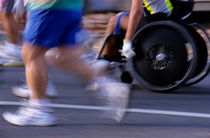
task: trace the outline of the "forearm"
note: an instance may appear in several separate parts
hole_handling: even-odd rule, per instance
[[[135,6],[137,5],[132,6],[131,9],[129,16],[128,26],[127,29],[125,37],[126,40],[131,40],[136,30],[142,16],[143,11],[143,7],[141,2],[136,6],[140,6],[138,7]]]

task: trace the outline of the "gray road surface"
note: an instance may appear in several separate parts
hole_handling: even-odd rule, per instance
[[[153,113],[149,113],[133,112],[127,113],[121,124],[117,124],[111,120],[101,117],[101,111],[74,109],[55,108],[56,114],[59,120],[59,125],[54,127],[19,127],[11,125],[4,121],[2,117],[0,116],[0,138],[80,138],[147,138],[210,138],[210,118],[206,118],[210,116],[210,75],[200,83],[196,85],[179,89],[170,93],[159,93],[149,92],[136,87],[132,89],[129,106],[129,108],[142,109],[147,109]],[[86,105],[97,106],[92,94],[87,92],[83,89],[84,83],[79,79],[73,76],[69,76],[63,72],[58,72],[52,69],[51,73],[53,82],[54,82],[59,92],[58,98],[53,99],[52,102],[58,104],[64,104],[69,106],[76,105]],[[1,68],[0,79],[1,84],[0,87],[0,114],[1,114],[5,111],[17,109],[18,106],[12,105],[2,105],[5,101],[9,101],[10,103],[20,101],[21,99],[14,96],[11,92],[12,87],[21,84],[24,77],[23,68],[21,67],[11,67],[7,68]],[[203,113],[207,114],[207,117],[190,117],[194,115],[192,114],[189,116],[176,116],[180,113],[186,112]],[[162,115],[163,111],[173,111],[174,115]],[[161,112],[155,115],[152,108]]]

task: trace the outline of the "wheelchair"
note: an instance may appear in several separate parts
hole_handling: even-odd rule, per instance
[[[188,19],[189,18],[193,8],[193,1],[177,1],[173,12],[170,17],[166,17],[160,18],[156,15],[149,15],[146,23],[142,23],[132,39],[133,49],[136,54],[137,55],[132,58],[126,61],[125,57],[121,56],[120,50],[121,50],[125,33],[123,31],[117,35],[111,34],[107,37],[104,44],[99,52],[98,59],[103,58],[112,62],[116,64],[121,68],[121,73],[120,80],[127,83],[132,83],[134,80],[139,86],[148,90],[159,92],[169,92],[178,88],[182,86],[187,86],[195,84],[201,81],[206,77],[210,70],[210,66],[208,62],[208,49],[207,45],[210,44],[208,35],[205,30],[202,26],[196,23],[189,22]],[[108,54],[103,54],[103,50],[109,51]],[[202,32],[202,35],[199,33]]]

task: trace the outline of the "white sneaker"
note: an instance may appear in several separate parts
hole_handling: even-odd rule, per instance
[[[12,59],[4,59],[4,58],[0,61],[0,65],[3,66],[7,67],[16,66],[24,66],[23,61],[22,60]]]
[[[109,61],[102,59],[98,59],[100,60],[96,60],[86,61],[90,63],[88,64],[91,64],[91,68],[92,68],[95,74],[102,74],[103,72],[107,72],[109,67],[110,63]],[[90,91],[94,92],[99,90],[100,88],[100,86],[98,82],[94,82],[91,84],[87,85],[85,89],[88,91]]]
[[[16,87],[13,87],[12,89],[12,93],[17,96],[20,97],[25,98],[29,98],[29,97],[31,94],[31,92],[26,84]],[[48,82],[46,93],[47,97],[52,98],[57,97],[58,95],[58,93],[55,87],[50,80],[49,83]]]
[[[22,66],[23,64],[22,56],[21,53],[22,47],[18,45],[13,44],[8,42],[4,42],[4,44],[0,46],[0,58],[2,59],[1,61],[1,65],[4,66]]]
[[[99,91],[100,87],[100,84],[97,82],[92,82],[94,83],[88,84],[85,88],[86,90],[90,92],[95,92]]]
[[[86,62],[88,64],[92,66],[90,66],[92,70],[93,70],[95,74],[99,74],[104,72],[107,71],[108,68],[110,64],[110,62],[106,60],[102,59],[97,60],[89,58],[90,59],[86,58],[83,57],[83,58]]]
[[[106,82],[108,83],[103,83],[103,86],[101,88],[100,95],[107,99],[104,101],[106,101],[107,106],[111,107],[114,110],[109,111],[105,111],[104,115],[105,115],[106,118],[111,118],[119,122],[123,119],[128,103],[129,99],[129,95],[130,91],[129,85],[125,84],[126,83],[110,82]]]
[[[49,126],[56,125],[57,123],[56,117],[54,116],[53,112],[49,111],[43,111],[43,110],[33,106],[29,104],[29,101],[28,103],[24,103],[22,107],[21,107],[15,112],[14,113],[10,112],[4,112],[2,116],[8,122],[15,125],[22,126]]]

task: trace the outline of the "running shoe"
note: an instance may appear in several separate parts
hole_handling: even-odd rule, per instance
[[[31,94],[31,92],[26,84],[24,84],[22,85],[17,87],[13,87],[12,89],[12,93],[17,96],[20,97],[25,98],[29,98],[29,97]],[[51,81],[49,81],[49,84],[48,82],[46,93],[47,97],[52,98],[54,98],[58,96],[58,93],[55,86],[53,85]]]
[[[99,84],[96,82],[94,82],[90,84],[85,87],[86,90],[91,92],[95,92],[99,90]]]
[[[9,67],[21,66],[25,66],[24,65],[22,60],[10,59],[2,59],[0,62],[0,66]],[[2,58],[1,56],[0,58]]]
[[[99,60],[89,60],[85,59],[87,63],[91,64],[91,68],[93,69],[95,74],[100,74],[104,72],[107,72],[110,64],[110,62],[106,60],[101,59]],[[90,91],[94,92],[99,90],[100,84],[99,86],[98,82],[94,81],[96,82],[90,83],[92,84],[87,85],[85,89],[88,91]]]
[[[13,44],[8,42],[4,42],[0,47],[0,57],[1,61],[0,61],[1,66],[23,66],[23,62],[21,53],[22,47],[18,45]]]
[[[8,122],[14,125],[21,126],[49,126],[56,125],[57,123],[56,117],[54,115],[52,111],[53,110],[44,110],[40,108],[34,106],[28,102],[24,102],[20,108],[15,112],[4,112],[2,116]]]
[[[125,84],[126,83],[121,83],[115,81],[111,82],[106,82],[102,84],[99,93],[100,93],[99,96],[100,96],[105,100],[101,100],[106,102],[104,104],[112,110],[105,110],[105,113],[104,111],[103,115],[105,118],[109,118],[113,119],[119,123],[123,118],[125,114],[126,109],[128,105],[130,89],[129,85]]]

